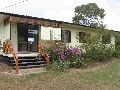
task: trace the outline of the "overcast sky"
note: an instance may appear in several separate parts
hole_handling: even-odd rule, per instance
[[[97,3],[97,5],[101,8],[105,9],[106,16],[105,17],[103,21],[105,25],[106,24],[108,25],[106,26],[110,29],[117,30],[115,31],[120,31],[120,0],[29,0],[26,2],[19,4],[16,3],[18,3],[23,1],[25,0],[0,0],[0,12],[7,12],[17,14],[19,14],[31,16],[42,18],[45,18],[55,20],[68,22],[72,22],[72,17],[74,17],[74,8],[77,6],[79,6],[83,4],[92,3]],[[10,7],[8,6],[10,6],[13,5],[15,6]],[[13,4],[18,4],[16,5],[15,5]],[[7,8],[4,7],[8,7],[8,8]],[[4,9],[2,8],[6,8],[5,9]]]

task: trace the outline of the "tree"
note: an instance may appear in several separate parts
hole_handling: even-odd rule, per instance
[[[99,27],[105,28],[104,27],[102,20],[103,19],[104,19],[105,14],[105,10],[101,8],[98,7],[96,3],[90,3],[86,5],[84,5],[84,4],[80,6],[75,7],[75,11],[73,12],[75,12],[75,16],[73,18],[73,23],[87,26],[96,27],[98,26]]]

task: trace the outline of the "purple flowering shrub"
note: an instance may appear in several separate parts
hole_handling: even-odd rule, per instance
[[[64,66],[65,64],[69,64],[70,67],[74,67],[77,68],[81,66],[82,64],[83,66],[83,62],[80,58],[81,54],[79,48],[75,47],[67,47],[63,44],[55,44],[57,45],[53,45],[53,46],[48,48],[47,51],[51,57],[52,60],[50,60],[54,62],[52,63],[57,62],[55,66],[58,66],[58,68],[61,63],[62,65],[60,66]]]
[[[59,60],[61,61],[66,60],[67,61],[80,60],[80,52],[78,48],[74,48],[70,47],[71,48],[65,48],[64,50],[60,51],[59,56],[60,56]]]

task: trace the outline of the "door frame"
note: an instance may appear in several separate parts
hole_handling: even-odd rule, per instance
[[[27,29],[27,36],[24,36],[25,38],[27,38],[27,41],[23,42],[23,43],[27,43],[27,49],[26,50],[21,50],[19,49],[19,44],[20,42],[19,42],[19,34],[18,34],[19,32],[18,26],[19,24],[23,24],[26,25],[27,28],[27,25],[32,25],[32,24],[26,24],[26,23],[17,23],[17,46],[18,46],[17,48],[18,48],[18,52],[37,52],[37,46],[36,46],[36,51],[29,51],[29,47],[30,45],[29,45],[29,41],[28,41],[28,29],[31,29],[29,28]],[[37,30],[38,31],[38,33],[37,33],[37,40],[39,40],[39,25],[35,24],[37,26],[37,29],[33,29],[33,30]],[[38,45],[38,41],[36,41]],[[25,30],[25,29],[24,29]],[[22,42],[21,43],[22,43]]]

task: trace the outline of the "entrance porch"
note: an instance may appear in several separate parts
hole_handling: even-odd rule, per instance
[[[3,51],[1,55],[2,55],[2,61],[7,64],[14,67],[15,70],[16,68],[16,72],[17,74],[19,69],[34,68],[44,67],[47,64],[49,64],[49,57],[47,53],[48,52],[43,52],[41,48],[43,48],[42,47],[41,43],[38,43],[38,41],[51,40],[55,40],[57,36],[57,39],[61,40],[61,28],[60,26],[61,22],[51,21],[49,20],[47,21],[43,19],[42,20],[30,18],[31,19],[26,18],[16,17],[11,16],[4,20],[4,25],[3,29],[5,29],[2,41],[3,45],[2,43],[3,50],[1,51]],[[57,35],[55,35],[55,31],[56,33]]]
[[[28,51],[24,52],[26,51],[20,52],[15,52],[14,48],[10,40],[6,40],[3,44],[3,49],[2,58],[2,62],[3,62],[11,66],[15,69],[16,69],[16,73],[18,74],[18,70],[21,69],[36,68],[45,67],[46,64],[50,64],[48,63],[49,61],[49,57],[46,52],[42,53],[42,51],[36,52],[26,52]],[[39,46],[41,45],[38,45],[38,51],[39,49],[42,50],[39,48],[43,48]]]

